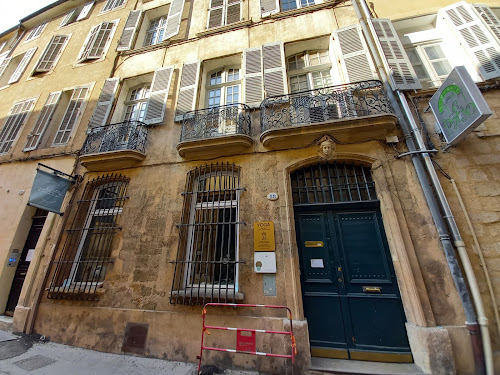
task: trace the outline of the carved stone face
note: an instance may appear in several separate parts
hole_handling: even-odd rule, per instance
[[[335,152],[335,143],[329,139],[327,139],[320,143],[320,148],[319,153],[320,157],[325,158],[332,158]]]

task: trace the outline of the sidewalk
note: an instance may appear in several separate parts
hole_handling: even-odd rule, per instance
[[[15,335],[9,332],[0,330],[0,375],[105,375],[195,375],[197,367],[195,364],[116,354],[104,353],[45,341],[38,335]],[[231,371],[225,370],[224,375],[257,375],[257,372]],[[206,375],[218,374],[213,368],[206,371]]]

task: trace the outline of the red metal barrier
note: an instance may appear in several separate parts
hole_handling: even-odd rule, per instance
[[[295,361],[295,356],[297,353],[295,338],[293,334],[292,317],[290,309],[285,306],[270,305],[250,304],[218,303],[206,303],[202,311],[202,318],[203,322],[200,354],[197,358],[199,359],[198,370],[198,375],[200,375],[203,350],[219,351],[223,352],[236,353],[283,358],[291,358],[294,365]],[[290,321],[290,331],[281,331],[254,329],[239,328],[231,327],[209,326],[205,324],[205,320],[207,313],[207,307],[211,306],[242,307],[266,308],[279,309],[286,309],[288,312],[288,317]],[[291,342],[291,355],[260,352],[256,352],[256,333],[261,333],[285,335],[289,335]],[[236,331],[236,349],[212,347],[204,346],[204,339],[205,333],[210,334],[209,329]],[[293,365],[292,367],[292,375],[293,373]]]

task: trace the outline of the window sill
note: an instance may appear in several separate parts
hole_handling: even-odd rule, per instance
[[[186,298],[193,299],[202,299],[221,300],[219,299],[228,300],[232,300],[240,302],[244,300],[244,294],[240,292],[234,292],[234,289],[214,289],[210,288],[205,290],[205,287],[197,288],[193,288],[187,287],[181,290],[177,290],[170,292],[170,297]]]
[[[261,18],[265,19],[269,18],[274,19],[283,18],[302,13],[305,13],[323,9],[326,8],[333,7],[331,6],[337,5],[338,2],[334,0],[326,0],[325,3],[318,4],[305,7],[281,12],[273,13],[267,16]]]
[[[236,28],[252,25],[253,23],[252,19],[248,20],[246,20],[233,23],[224,26],[213,28],[195,34],[199,37],[205,36],[218,33]]]

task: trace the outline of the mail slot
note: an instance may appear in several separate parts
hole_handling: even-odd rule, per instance
[[[366,293],[381,293],[381,287],[377,286],[363,286],[363,292]]]
[[[324,243],[321,241],[305,241],[305,247],[324,247]]]

